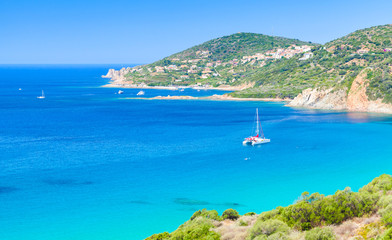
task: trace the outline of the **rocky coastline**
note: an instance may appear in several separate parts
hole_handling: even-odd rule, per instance
[[[370,100],[366,94],[366,90],[369,83],[366,77],[366,73],[364,70],[355,78],[349,90],[346,88],[337,89],[331,88],[309,88],[304,90],[293,99],[267,98],[245,98],[233,97],[226,94],[206,97],[178,96],[159,96],[151,98],[132,98],[135,99],[165,100],[210,100],[233,101],[262,101],[287,102],[286,106],[291,107],[297,107],[313,109],[318,109],[333,110],[355,112],[366,112],[377,113],[392,114],[392,104],[383,103],[382,99]],[[101,76],[104,78],[110,78],[111,82],[102,87],[123,88],[154,89],[161,89],[174,90],[178,87],[172,86],[149,86],[145,84],[134,84],[126,79],[125,75],[131,71],[129,67],[118,70],[109,69],[108,74]],[[197,86],[179,86],[182,88],[195,88],[209,90],[238,91],[252,87],[255,84],[249,83],[235,86],[223,85],[217,87],[207,86],[209,87]]]
[[[382,103],[382,99],[372,100],[369,99],[366,93],[368,83],[365,72],[361,72],[354,80],[349,91],[345,88],[337,90],[332,88],[328,89],[323,89],[319,88],[313,89],[310,88],[305,90],[292,100],[287,106],[294,107],[302,107],[315,109],[342,110],[352,112],[366,112],[379,113],[392,114],[392,104]]]

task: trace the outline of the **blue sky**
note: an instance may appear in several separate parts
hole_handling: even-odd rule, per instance
[[[250,32],[281,36],[322,43],[338,38],[361,28],[392,23],[392,0],[365,1],[361,0],[299,1],[259,1],[238,0],[212,1],[201,0],[187,1],[163,0],[126,1],[118,0],[104,1],[98,0],[94,1],[72,0],[64,1],[34,0],[0,0],[0,64],[24,63],[148,63],[214,38],[238,32]]]

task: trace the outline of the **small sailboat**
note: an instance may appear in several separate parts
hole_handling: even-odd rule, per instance
[[[138,92],[137,95],[138,96],[144,95],[146,93],[142,90]]]
[[[259,122],[258,107],[256,110],[256,129],[255,136],[251,136],[244,139],[243,144],[246,145],[257,145],[267,143],[271,142],[270,141],[270,139],[266,139],[263,133],[263,129],[262,131],[260,120]]]
[[[41,96],[37,96],[38,99],[45,99],[44,91],[42,89],[42,95]]]
[[[118,94],[123,94],[125,92],[121,90],[120,91],[119,89]]]

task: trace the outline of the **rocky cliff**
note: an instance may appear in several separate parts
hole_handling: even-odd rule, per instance
[[[291,101],[287,106],[302,107],[321,109],[342,110],[347,109],[347,95],[345,89],[335,91],[331,88],[332,89],[317,89],[319,88],[313,89],[309,88],[306,89]]]
[[[334,90],[333,88],[327,89],[322,89],[318,88],[314,89],[309,88],[305,90],[291,101],[287,106],[299,107],[303,107],[319,109],[344,110],[359,112],[392,113],[392,104],[383,103],[381,98],[374,101],[369,99],[366,92],[369,82],[366,78],[366,71],[362,71],[354,80],[347,94],[347,89]]]
[[[129,67],[127,68],[121,68],[120,70],[110,69],[106,75],[102,75],[103,78],[109,78],[113,81],[122,81],[126,79],[125,75],[129,73],[131,70],[131,68]]]

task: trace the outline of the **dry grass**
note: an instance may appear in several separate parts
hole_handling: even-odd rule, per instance
[[[380,223],[380,216],[376,214],[369,217],[356,218],[346,221],[339,225],[330,226],[334,232],[336,236],[337,240],[360,240],[369,239],[376,236],[379,236],[385,229]],[[226,220],[219,222],[217,221],[214,223],[215,227],[213,230],[220,234],[222,240],[245,240],[248,235],[248,230],[253,226],[257,219],[258,215],[252,216],[242,216],[238,219],[236,221]],[[288,239],[293,240],[305,240],[305,232],[303,232],[292,229],[288,235]],[[246,226],[241,226],[240,222],[248,224]]]
[[[257,215],[253,215],[255,216],[242,216],[238,219],[236,221],[232,221],[227,219],[221,222],[216,222],[215,226],[217,227],[213,229],[213,230],[217,232],[221,235],[221,240],[245,240],[248,234],[248,230],[253,226],[257,219]],[[243,222],[247,224],[247,226],[241,226],[239,222]]]
[[[373,231],[367,231],[367,227],[371,224],[373,225],[379,223],[380,221],[380,217],[376,214],[369,217],[356,218],[346,221],[339,225],[333,226],[332,227],[333,230],[337,238],[337,240],[358,239],[367,239],[365,238],[364,237],[364,233],[368,238],[371,235],[379,234],[382,229],[377,228],[377,230]]]

